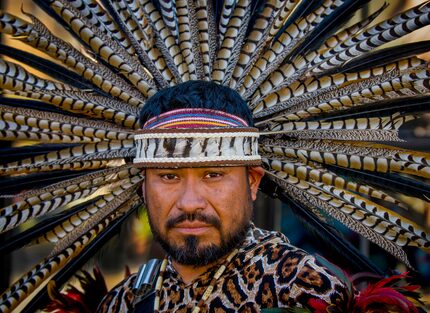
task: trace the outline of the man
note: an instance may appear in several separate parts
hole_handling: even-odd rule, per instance
[[[259,312],[262,308],[307,306],[309,299],[321,299],[332,304],[343,297],[344,288],[341,282],[305,252],[289,244],[287,238],[280,233],[266,231],[255,227],[251,222],[253,202],[264,173],[257,151],[256,131],[253,127],[252,115],[245,102],[238,94],[227,87],[208,82],[191,81],[159,92],[148,101],[141,113],[142,132],[136,136],[137,150],[136,165],[144,167],[145,175],[143,192],[154,237],[166,251],[167,257],[159,272],[152,301],[139,304],[133,290],[137,275],[131,276],[111,291],[99,307],[99,312],[130,312],[135,305],[138,312]]]

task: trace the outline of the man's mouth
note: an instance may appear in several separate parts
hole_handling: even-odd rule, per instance
[[[204,215],[198,212],[193,214],[183,214],[179,216],[171,218],[167,220],[166,225],[167,229],[176,228],[201,228],[214,227],[219,229],[221,226],[220,220],[213,216]]]
[[[184,221],[179,223],[175,224],[174,229],[179,232],[184,234],[193,235],[197,235],[202,234],[208,231],[212,226],[211,224],[206,223],[199,221]]]

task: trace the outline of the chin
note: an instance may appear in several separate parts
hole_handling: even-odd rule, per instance
[[[217,239],[216,241],[207,239],[208,238],[203,238],[199,236],[188,235],[181,238],[182,239],[178,240],[177,236],[176,239],[171,241],[170,242],[177,247],[181,249],[185,249],[188,247],[189,249],[189,243],[194,240],[196,250],[199,251],[204,250],[210,248],[220,248],[221,244]]]

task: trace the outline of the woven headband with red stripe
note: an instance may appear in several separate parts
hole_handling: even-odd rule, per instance
[[[186,108],[184,109],[178,109],[166,112],[150,119],[144,124],[143,128],[148,129],[193,128],[231,127],[249,127],[246,121],[234,115],[221,111],[211,109],[197,108]]]

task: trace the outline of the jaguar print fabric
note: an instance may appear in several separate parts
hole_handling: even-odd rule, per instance
[[[318,264],[314,257],[290,244],[285,236],[277,232],[271,232],[260,229],[252,225],[239,252],[228,265],[226,270],[216,284],[212,294],[203,307],[200,312],[259,312],[262,308],[303,306],[310,298],[318,298],[334,304],[344,298],[345,290],[341,282],[325,268]],[[161,293],[160,311],[185,313],[191,311],[201,298],[206,288],[223,260],[220,261],[194,281],[188,284],[184,283],[169,261],[164,277]],[[131,289],[136,275],[132,275],[111,291],[102,302],[98,312],[126,312],[131,310],[133,299]]]

